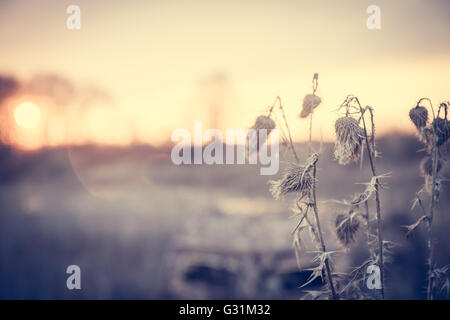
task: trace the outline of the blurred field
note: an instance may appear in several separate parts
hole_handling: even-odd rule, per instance
[[[296,219],[291,217],[291,201],[274,201],[269,193],[267,180],[275,177],[260,176],[256,165],[233,165],[211,166],[204,165],[174,166],[170,161],[170,148],[155,148],[148,146],[137,146],[125,148],[88,146],[39,150],[35,152],[24,152],[2,146],[0,154],[0,299],[87,299],[231,298],[296,299],[302,296],[301,286],[309,272],[298,272],[290,234],[296,226]],[[411,200],[423,182],[418,169],[423,154],[417,152],[421,147],[414,137],[393,134],[378,140],[378,147],[383,157],[378,160],[378,173],[392,173],[392,178],[386,180],[389,188],[382,191],[382,210],[386,238],[399,243],[387,274],[387,299],[425,299],[425,243],[420,232],[406,242],[403,226],[415,222],[420,213],[410,211]],[[329,247],[339,249],[332,226],[341,206],[324,201],[347,198],[364,187],[354,182],[369,182],[369,173],[367,163],[360,170],[359,165],[339,166],[332,158],[332,144],[324,144],[319,164],[318,185],[319,206]],[[450,243],[445,235],[450,226],[448,185],[444,185],[437,215],[437,256],[439,266],[450,263]],[[66,290],[66,267],[72,264],[80,265],[82,272],[82,291]],[[350,249],[351,260],[344,253],[339,257],[337,267],[343,270],[365,258],[366,251],[363,244]],[[306,252],[300,257],[306,268],[312,254]],[[300,155],[304,149],[305,145],[299,145]],[[443,174],[449,176],[448,167]]]

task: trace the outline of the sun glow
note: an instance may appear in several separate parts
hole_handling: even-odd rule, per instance
[[[29,102],[25,102],[17,106],[14,111],[14,118],[17,125],[23,128],[27,129],[31,129],[35,128],[39,125],[41,118],[41,113],[39,108],[34,104]]]

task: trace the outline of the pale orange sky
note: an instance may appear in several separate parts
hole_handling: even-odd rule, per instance
[[[296,140],[307,140],[308,122],[297,118],[303,96],[311,91],[312,73],[319,72],[319,94],[323,101],[315,113],[314,138],[330,140],[334,137],[333,122],[337,115],[332,112],[348,94],[356,94],[362,103],[374,106],[377,127],[380,134],[393,130],[412,131],[407,112],[420,97],[428,96],[436,103],[450,99],[450,4],[449,0],[345,1],[136,1],[77,1],[43,0],[38,1],[4,0],[0,2],[0,75],[10,74],[25,82],[36,74],[53,73],[69,79],[78,88],[92,85],[103,89],[111,99],[94,103],[80,112],[77,99],[64,107],[30,96],[14,97],[11,108],[25,99],[34,101],[42,110],[42,123],[38,129],[19,129],[11,125],[10,129],[17,142],[29,146],[38,146],[45,142],[54,145],[66,141],[76,143],[92,142],[125,144],[134,141],[156,144],[168,141],[172,130],[182,127],[192,130],[193,120],[203,120],[206,127],[214,125],[211,119],[211,104],[215,103],[219,111],[218,128],[245,128],[251,126],[254,120],[279,94],[282,99]],[[82,29],[75,31],[66,30],[66,7],[75,2],[81,7]],[[367,30],[366,25],[366,9],[371,3],[381,7],[381,30]],[[208,79],[219,73],[225,75],[227,84],[217,90]]]

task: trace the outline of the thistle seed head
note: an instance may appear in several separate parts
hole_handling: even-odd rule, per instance
[[[355,241],[357,232],[360,224],[358,219],[351,214],[339,214],[336,218],[335,224],[337,236],[342,245],[347,248]]]
[[[275,128],[275,122],[270,117],[263,115],[261,115],[256,119],[255,124],[250,128],[257,131],[256,134],[256,141],[253,142],[251,146],[250,147],[248,136],[247,139],[247,143],[251,149],[257,152],[259,152],[261,146],[266,142],[267,138],[272,130]],[[260,137],[259,131],[261,130],[267,130],[267,134],[264,138]],[[245,155],[248,159],[249,155],[249,154]]]
[[[433,175],[432,164],[433,166],[432,158],[430,157],[425,157],[421,162],[420,169],[421,167],[421,172],[422,176],[431,176]],[[439,159],[438,158],[437,165],[437,172],[439,173],[442,168],[442,161]]]
[[[417,129],[421,129],[427,125],[428,117],[428,112],[426,108],[422,106],[417,105],[417,106],[411,109],[409,113],[409,116],[411,120],[416,127]]]
[[[270,191],[275,199],[278,199],[289,193],[294,192],[298,192],[302,197],[308,195],[313,185],[313,179],[308,169],[304,166],[296,164],[291,164],[285,171],[281,179],[277,180],[271,180],[268,182],[270,185]]]
[[[309,94],[304,97],[303,102],[302,109],[300,114],[300,118],[305,118],[310,114],[311,114],[316,107],[321,103],[321,98],[317,96],[314,94]]]
[[[335,148],[334,155],[340,164],[345,165],[358,160],[360,156],[364,134],[364,130],[359,125],[357,120],[351,117],[344,116],[338,119],[335,124],[336,138]]]
[[[256,120],[254,126],[253,124],[252,129],[260,130],[261,129],[265,129],[269,132],[268,133],[275,128],[275,122],[270,117],[263,115],[259,116],[258,116]]]
[[[437,140],[436,145],[439,147],[443,145],[449,140],[450,136],[450,122],[446,119],[440,118],[436,118],[432,123],[432,125],[435,131],[437,136]]]

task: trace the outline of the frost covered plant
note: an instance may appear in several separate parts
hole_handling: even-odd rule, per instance
[[[356,96],[348,95],[337,111],[345,110],[345,115],[339,118],[336,122],[335,127],[336,131],[335,156],[339,163],[345,165],[357,161],[360,157],[364,146],[366,147],[372,175],[370,183],[368,183],[366,189],[360,194],[356,195],[350,204],[350,209],[355,211],[359,209],[359,205],[364,204],[365,208],[365,213],[368,245],[370,253],[370,257],[367,263],[377,264],[380,269],[381,286],[380,293],[381,299],[384,299],[384,278],[385,268],[384,249],[386,241],[383,240],[382,232],[380,192],[381,185],[379,179],[388,175],[377,175],[376,171],[375,160],[377,153],[375,147],[375,126],[373,118],[373,108],[368,106],[364,109]],[[370,227],[370,215],[368,201],[374,193],[375,197],[376,207],[377,236],[372,235]],[[368,133],[365,116],[366,112],[370,115],[371,131],[370,136]],[[372,246],[377,244],[377,249]],[[340,236],[345,236],[342,232]],[[352,115],[359,119],[352,117]]]
[[[281,99],[278,96],[274,103],[270,109],[270,113],[278,103],[280,112],[284,123],[284,128],[277,123],[281,133],[282,138],[286,144],[288,144],[296,161],[290,163],[280,179],[269,181],[270,186],[270,190],[275,199],[281,198],[289,194],[296,194],[296,203],[295,213],[300,216],[300,221],[294,232],[294,244],[296,256],[298,259],[301,240],[300,232],[307,231],[316,246],[316,255],[313,261],[316,265],[313,269],[310,277],[302,287],[307,285],[318,278],[324,278],[326,285],[327,286],[311,294],[311,297],[316,298],[322,297],[324,298],[339,299],[334,282],[331,261],[331,255],[335,252],[331,251],[327,251],[319,219],[316,195],[316,178],[317,170],[316,165],[320,155],[311,151],[311,141],[312,111],[318,105],[317,100],[307,100],[310,98],[305,98],[305,108],[311,116],[310,129],[310,151],[309,156],[305,162],[301,164],[298,157],[292,142],[289,126],[281,103]],[[318,74],[315,74],[313,80],[313,95],[317,87]]]
[[[281,179],[277,180],[269,180],[270,187],[270,191],[275,199],[279,199],[283,196],[289,193],[295,192],[300,194],[302,198],[307,195],[308,195],[312,187],[313,183],[311,175],[309,171],[311,169],[307,166],[292,163],[286,170],[283,175]]]
[[[282,103],[281,98],[277,96],[273,104],[267,108],[267,116],[259,116],[256,120],[254,125],[250,128],[258,130],[263,129],[269,130],[267,136],[269,135],[270,131],[274,129],[277,123],[280,131],[282,140],[281,145],[288,145],[297,163],[300,161],[295,150],[292,139],[290,130],[285,113]],[[276,115],[277,111],[280,113],[283,121],[283,123],[281,123],[277,120]],[[260,143],[258,139],[257,151],[261,145],[265,142]],[[272,119],[272,114],[275,120]],[[284,129],[282,128],[284,124]]]
[[[445,118],[446,119],[441,118],[437,117],[439,118],[434,119],[431,125],[432,126],[437,138],[436,145],[438,147],[440,147],[444,145],[449,141],[450,135],[450,121],[449,121]]]
[[[421,175],[423,176],[425,181],[424,186],[424,190],[428,192],[429,193],[431,193],[432,189],[433,181],[433,171],[434,173],[433,164],[433,158],[428,156],[421,161],[420,168]],[[442,160],[438,158],[436,165],[436,173],[439,179],[439,174],[443,166],[443,162]],[[439,192],[439,188],[436,188],[435,192]]]
[[[258,116],[256,120],[254,125],[250,128],[257,130],[259,130],[264,129],[268,131],[268,133],[275,128],[275,121],[270,118],[270,116],[260,115],[262,116]]]
[[[300,249],[300,232],[303,230],[310,231],[308,232],[316,246],[316,255],[313,261],[318,265],[312,269],[312,273],[306,283],[301,286],[304,287],[318,278],[325,276],[325,280],[327,287],[316,292],[309,292],[312,298],[327,297],[335,300],[340,299],[333,279],[334,275],[331,263],[331,255],[335,252],[331,251],[327,251],[320,223],[317,204],[316,191],[316,176],[317,170],[316,165],[319,158],[317,153],[312,153],[306,161],[303,167],[303,172],[309,172],[312,176],[311,178],[312,184],[307,193],[302,193],[298,194],[296,201],[297,210],[294,212],[301,217],[300,222],[294,232],[294,248]],[[310,215],[312,210],[312,218]],[[296,254],[298,258],[297,250]]]
[[[345,165],[354,162],[358,161],[361,153],[362,145],[364,134],[364,130],[359,125],[358,121],[354,118],[346,115],[346,116],[340,118],[335,122],[335,126],[336,138],[334,156],[338,160],[339,164]]]
[[[432,108],[433,120],[428,124],[428,118],[422,118],[419,120],[419,115],[411,116],[413,114],[420,113],[415,111],[416,109],[421,108],[425,109],[426,108],[418,105],[424,101],[428,101],[432,105],[431,101],[427,98],[423,98],[418,101],[417,106],[410,110],[410,117],[412,121],[416,126],[419,139],[421,141],[426,145],[428,153],[431,153],[435,145],[438,149],[445,145],[450,139],[450,122],[447,118],[448,107],[448,103],[441,103],[439,109],[437,116],[435,114]],[[444,118],[439,117],[442,110],[444,110]],[[426,111],[420,111],[423,115]],[[417,125],[418,122],[420,122],[420,126]],[[434,142],[434,138],[436,138],[436,142]]]
[[[428,156],[422,160],[420,165],[421,171],[421,173],[423,177],[432,176],[433,174],[433,163],[432,158]],[[437,165],[437,173],[439,173],[441,171],[442,167],[442,162],[439,158],[438,160]]]
[[[261,115],[256,118],[255,123],[250,129],[256,130],[256,137],[255,141],[256,145],[252,145],[251,149],[249,145],[249,150],[254,150],[257,152],[260,150],[261,146],[265,144],[268,137],[270,133],[275,127],[276,125],[274,120],[272,120],[269,112],[269,115]],[[266,135],[261,135],[259,134],[261,130],[266,130]],[[247,136],[247,144],[249,144],[249,139]]]
[[[350,212],[342,214],[338,214],[335,221],[336,232],[338,239],[343,246],[347,248],[353,243],[354,243],[356,239],[356,235],[359,229],[360,223],[357,216],[353,210],[350,210]]]
[[[447,276],[448,266],[442,268],[438,268],[435,263],[434,248],[435,239],[433,233],[433,224],[434,216],[439,198],[442,179],[440,172],[444,163],[442,148],[448,141],[450,136],[450,125],[447,116],[449,103],[441,103],[436,115],[431,100],[427,98],[421,98],[415,107],[410,110],[410,115],[414,112],[422,102],[427,101],[430,105],[433,117],[432,123],[424,122],[420,122],[421,127],[416,125],[417,120],[410,116],[418,131],[419,139],[425,144],[428,156],[420,163],[421,173],[424,177],[425,181],[424,187],[416,193],[412,208],[420,207],[423,213],[416,222],[411,225],[405,226],[407,230],[407,237],[421,225],[425,224],[428,235],[427,243],[428,249],[428,256],[427,263],[428,267],[427,278],[427,299],[431,300],[446,287],[449,287],[450,280]],[[425,207],[421,195],[424,190],[430,195],[428,212]],[[444,113],[444,118],[440,117],[442,109]]]
[[[321,98],[315,94],[317,90],[318,86],[318,73],[315,73],[313,77],[313,92],[312,94],[308,94],[304,97],[302,107],[302,109],[300,113],[300,118],[305,118],[312,114],[315,108],[319,106],[321,102]]]
[[[337,275],[333,273],[332,262],[332,255],[336,252],[332,251],[328,251],[325,243],[318,212],[316,189],[317,177],[317,163],[319,159],[319,154],[313,151],[312,144],[312,122],[313,110],[320,104],[320,99],[315,95],[318,85],[318,74],[315,73],[312,81],[313,87],[313,95],[307,95],[305,98],[301,117],[310,115],[309,138],[309,156],[304,165],[304,170],[310,173],[311,177],[312,185],[308,193],[299,194],[296,201],[295,213],[300,217],[300,221],[297,227],[294,231],[294,246],[297,259],[299,256],[299,252],[301,245],[301,235],[305,232],[311,237],[316,247],[316,255],[313,261],[317,265],[311,269],[312,272],[310,277],[302,287],[304,287],[313,281],[318,278],[324,278],[326,285],[327,286],[315,291],[308,291],[305,297],[309,296],[314,299],[323,298],[327,298],[336,300],[340,299],[337,289],[335,279]]]
[[[313,111],[316,107],[318,107],[321,102],[321,98],[313,93],[314,94],[308,94],[304,97],[303,101],[302,108],[300,115],[299,114],[300,118],[305,118],[309,116]]]
[[[418,129],[420,129],[426,126],[428,121],[428,112],[426,108],[418,104],[418,105],[410,110],[409,115],[410,118],[413,123],[416,127]]]

